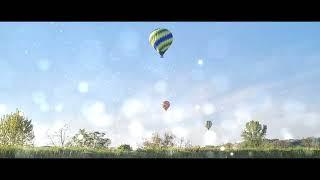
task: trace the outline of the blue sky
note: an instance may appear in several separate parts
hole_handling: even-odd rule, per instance
[[[226,23],[208,22],[70,22],[0,22],[0,74],[1,78],[0,89],[0,110],[2,114],[21,108],[27,116],[34,121],[37,144],[46,144],[46,133],[66,123],[70,124],[72,131],[82,128],[104,130],[113,140],[113,144],[127,143],[136,144],[155,131],[171,130],[178,135],[189,139],[195,144],[217,144],[229,141],[239,141],[241,129],[248,120],[258,119],[269,126],[269,138],[296,138],[308,136],[319,136],[319,99],[317,93],[320,89],[318,82],[320,75],[319,61],[320,49],[320,23],[278,22],[230,22]],[[162,60],[148,42],[150,32],[158,27],[170,29],[174,37],[174,41]],[[172,106],[166,114],[161,108],[162,100],[171,100]],[[203,129],[204,121],[212,118],[214,128],[208,132]]]

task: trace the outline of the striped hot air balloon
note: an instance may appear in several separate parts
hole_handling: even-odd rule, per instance
[[[210,121],[206,121],[205,127],[209,130],[211,128],[212,124],[212,122]]]
[[[171,45],[173,41],[173,36],[171,32],[169,30],[161,28],[158,28],[151,32],[150,36],[149,37],[149,42],[154,49],[160,54],[161,58],[163,58],[163,56],[168,49]]]
[[[170,106],[170,102],[168,101],[164,101],[162,104],[162,106],[165,110],[166,112]]]

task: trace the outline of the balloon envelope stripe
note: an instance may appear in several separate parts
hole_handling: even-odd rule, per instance
[[[170,32],[166,29],[157,29],[155,33],[155,35],[160,36],[158,35],[162,35],[162,33],[166,32]]]
[[[156,34],[159,34],[163,32],[168,31],[167,29],[163,29],[157,28],[159,29],[156,29],[152,32]],[[155,34],[153,34],[153,35],[154,35]]]
[[[170,33],[171,32],[165,29],[160,29],[162,30],[157,30],[159,31],[155,32],[154,37],[156,37],[156,39],[157,39]]]
[[[163,36],[171,32],[167,31],[169,30],[163,29],[157,29],[153,31],[150,35],[149,40],[151,45],[153,46],[153,45],[158,38]]]
[[[165,38],[165,36],[162,36],[162,38],[160,42],[160,38],[159,38],[155,40],[153,45],[155,49],[159,49],[159,45],[160,46],[167,41],[173,39],[171,38]]]
[[[168,49],[172,43],[173,40],[171,39],[169,39],[159,45],[157,48],[159,51],[160,52],[167,50],[164,48],[167,48]]]
[[[164,52],[170,47],[171,43],[168,44],[160,49],[159,51],[162,52]]]
[[[163,42],[174,37],[172,35],[171,33],[167,35],[160,38],[154,43],[154,47],[157,48],[157,46],[158,46]]]
[[[155,38],[156,36],[156,40],[169,34],[171,34],[171,32],[167,30],[163,31],[162,31],[158,33],[156,33]]]

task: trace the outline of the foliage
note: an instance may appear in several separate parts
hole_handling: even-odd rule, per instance
[[[123,151],[132,151],[132,147],[130,145],[126,144],[124,144],[120,145],[117,149]]]
[[[245,129],[244,130],[241,135],[244,140],[244,145],[248,147],[256,147],[260,146],[263,142],[265,135],[266,135],[267,127],[266,125],[262,125],[258,122],[260,121],[253,121],[253,120],[251,121],[246,123]]]
[[[71,146],[80,147],[97,149],[102,148],[106,148],[111,144],[111,140],[108,138],[104,137],[105,135],[105,133],[96,131],[92,132],[88,132],[84,129],[80,129],[78,133],[72,137],[72,140],[66,145]]]
[[[308,137],[309,138],[297,139],[282,140],[276,139],[264,139],[262,146],[264,147],[275,148],[289,148],[300,147],[315,148],[319,148],[320,146],[320,138]]]
[[[150,140],[146,139],[143,143],[143,147],[146,148],[152,148],[150,149],[160,148],[161,146],[161,142],[162,140],[159,133],[153,133],[153,134]]]
[[[313,143],[313,139],[309,137],[310,138],[306,138],[302,139],[302,143],[304,147],[310,147],[308,148],[312,147]]]
[[[33,147],[25,145],[31,145],[34,138],[33,127],[31,121],[24,116],[18,109],[16,112],[3,116],[0,120],[0,157],[9,158],[320,158],[320,138],[310,137],[299,139],[282,140],[276,139],[266,139],[267,125],[262,125],[257,121],[251,121],[247,123],[244,130],[241,135],[244,140],[242,143],[227,143],[222,145],[201,147],[199,146],[192,146],[191,142],[181,138],[180,139],[170,132],[165,132],[162,136],[158,133],[154,133],[150,139],[146,139],[143,143],[143,146],[134,151],[129,144],[123,144],[116,148],[108,148],[111,143],[110,139],[105,137],[105,133],[96,131],[91,132],[81,129],[68,141],[68,137],[67,133],[69,127],[65,126],[52,134],[49,137],[55,147]]]
[[[32,121],[22,115],[22,112],[17,109],[16,112],[5,115],[0,119],[0,145],[23,146],[29,145],[33,145],[34,134],[33,129]]]
[[[158,133],[153,133],[153,134],[150,140],[146,139],[143,143],[143,147],[148,149],[163,148],[173,147],[177,145],[176,140],[176,136],[174,135],[170,132],[165,132],[163,136],[162,136]]]

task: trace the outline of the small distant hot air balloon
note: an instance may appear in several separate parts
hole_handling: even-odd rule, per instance
[[[162,105],[162,106],[165,110],[166,112],[167,110],[170,106],[170,102],[168,101],[164,101]]]
[[[210,129],[212,125],[212,121],[206,121],[205,127],[209,130]]]
[[[161,28],[158,28],[151,32],[150,36],[149,37],[149,42],[154,49],[160,54],[161,58],[163,58],[163,56],[167,50],[168,50],[171,45],[173,41],[173,36],[171,32],[169,30]]]

